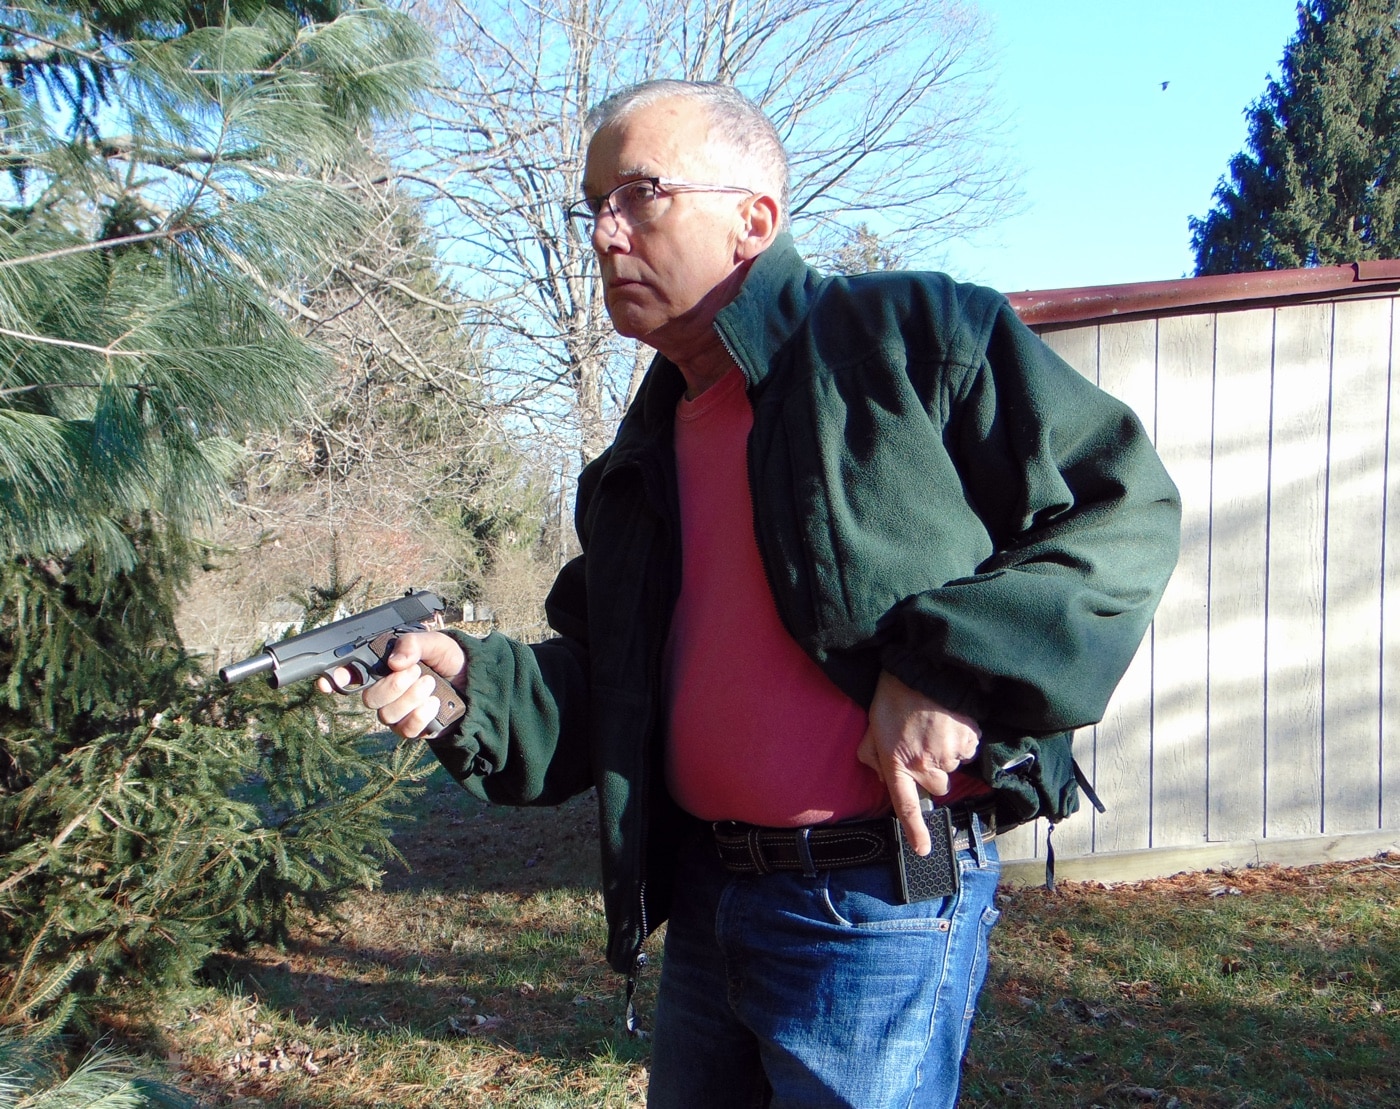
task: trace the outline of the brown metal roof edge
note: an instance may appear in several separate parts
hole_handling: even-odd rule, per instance
[[[1318,297],[1329,293],[1379,291],[1389,285],[1400,288],[1400,260],[1379,260],[1320,267],[1207,276],[1160,281],[1012,293],[1007,297],[1023,321],[1034,327],[1090,322],[1123,317],[1173,313],[1208,306],[1247,305],[1263,301]]]

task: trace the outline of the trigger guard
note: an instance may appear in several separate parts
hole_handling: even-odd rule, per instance
[[[343,664],[344,668],[348,670],[352,677],[352,681],[343,686],[337,683],[329,672],[325,675],[329,683],[338,694],[348,694],[358,692],[376,681],[362,664],[352,660]]]

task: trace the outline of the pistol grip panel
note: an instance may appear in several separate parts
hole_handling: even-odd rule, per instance
[[[419,667],[434,680],[434,694],[440,702],[439,711],[434,721],[434,732],[428,738],[432,738],[462,718],[466,711],[464,697],[444,678],[430,667],[420,661]],[[379,661],[375,668],[376,676],[382,676],[388,671],[383,662],[398,634],[397,630],[383,633],[373,639],[369,645],[370,649]]]
[[[429,667],[423,667],[434,680],[434,692],[440,703],[440,708],[435,720],[436,734],[440,733],[446,728],[460,720],[465,714],[466,708],[463,696],[440,675]]]

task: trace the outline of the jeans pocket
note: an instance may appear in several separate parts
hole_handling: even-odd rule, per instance
[[[839,927],[863,931],[946,932],[950,929],[952,912],[957,897],[945,897],[907,904],[901,903],[895,867],[891,864],[887,866],[865,866],[827,872],[820,891],[821,907],[829,922]]]

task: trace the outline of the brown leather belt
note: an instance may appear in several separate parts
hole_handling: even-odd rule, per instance
[[[894,859],[900,851],[895,817],[792,828],[766,827],[725,820],[713,824],[713,835],[721,862],[729,872],[744,874],[765,874],[777,871],[818,871],[858,866]],[[955,849],[969,849],[971,841],[972,816],[978,817],[980,837],[984,842],[996,836],[995,814],[990,810],[956,810],[953,815]]]

